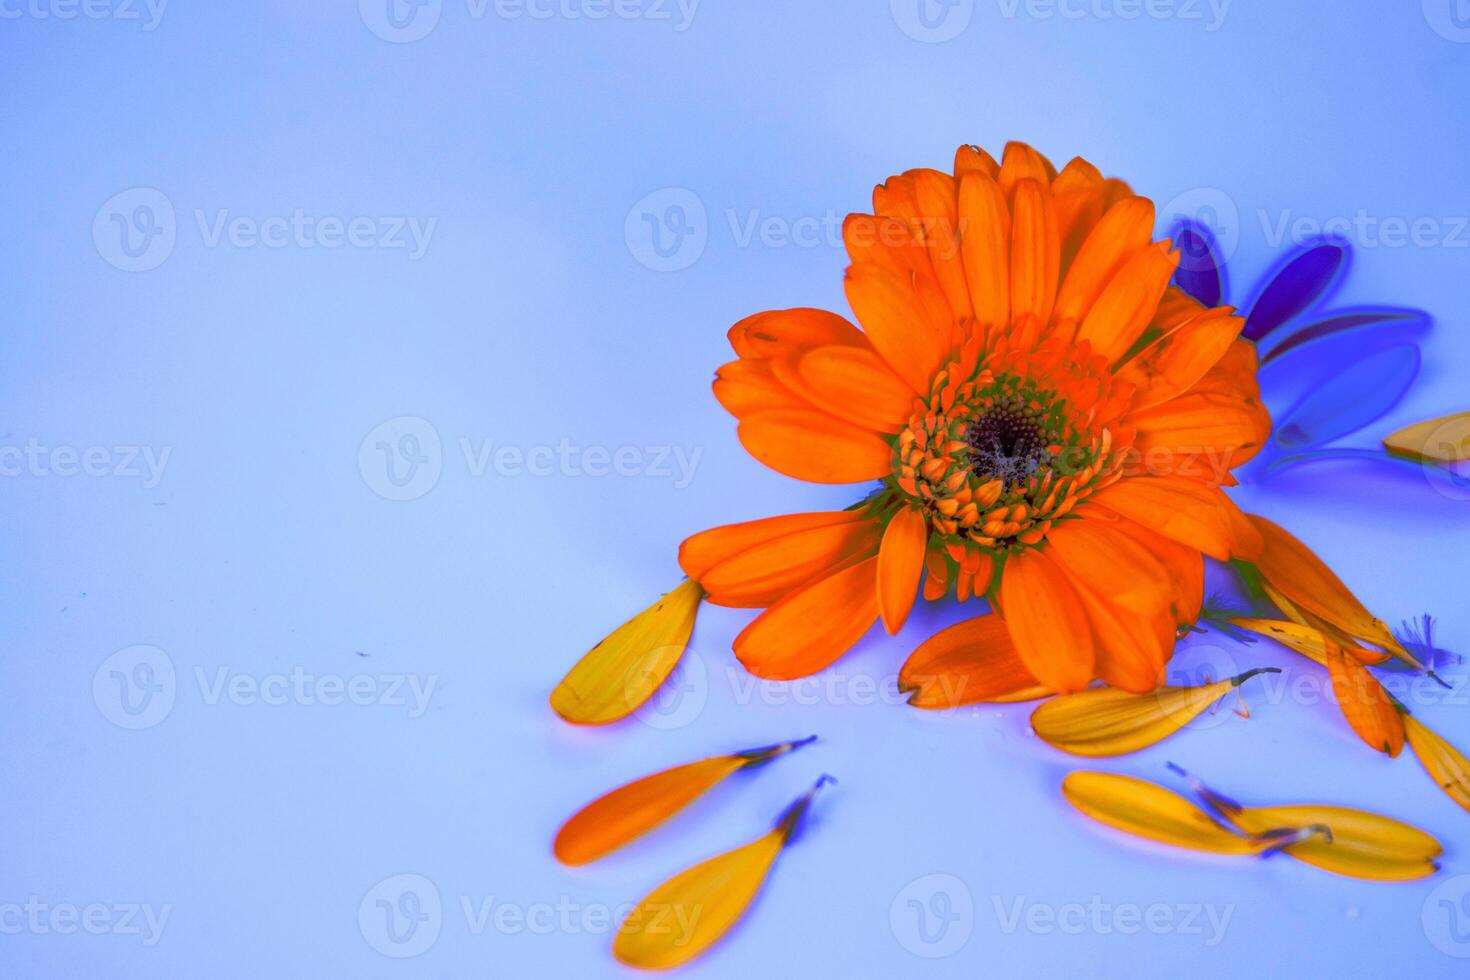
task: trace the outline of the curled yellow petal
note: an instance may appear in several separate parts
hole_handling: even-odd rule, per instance
[[[1079,770],[1069,774],[1063,781],[1062,790],[1067,801],[1090,818],[1124,832],[1174,846],[1221,854],[1259,854],[1277,845],[1272,841],[1244,836],[1223,826],[1189,800],[1152,782],[1127,776],[1095,771]]]
[[[553,843],[553,853],[561,863],[574,866],[589,863],[628,843],[662,823],[737,770],[756,766],[810,743],[815,736],[806,739],[704,759],[649,775],[611,791],[589,804],[568,820],[559,830]]]
[[[1320,827],[1322,832],[1280,848],[1289,856],[1331,872],[1369,880],[1400,881],[1420,879],[1437,871],[1435,860],[1443,851],[1436,838],[1410,825],[1372,812],[1337,806],[1301,805],[1245,807],[1219,794],[1174,765],[1170,767],[1181,774],[1214,812],[1246,834],[1265,837],[1289,829]]]
[[[625,965],[648,969],[674,968],[700,955],[730,930],[759,892],[781,850],[794,837],[816,791],[831,778],[824,776],[786,811],[772,830],[750,843],[710,859],[679,874],[654,889],[626,916],[613,943],[614,956]]]
[[[1385,438],[1382,443],[1389,452],[1417,461],[1450,464],[1462,463],[1470,459],[1470,410],[1423,421],[1398,430]]]
[[[689,579],[614,631],[579,660],[549,696],[551,707],[564,719],[575,724],[602,725],[624,718],[642,705],[667,678],[682,657],[694,625],[697,609],[705,593],[697,582]]]
[[[1407,740],[1427,772],[1452,799],[1465,809],[1470,810],[1470,762],[1462,753],[1436,733],[1425,726],[1412,715],[1405,713],[1403,717]]]
[[[1258,668],[1232,678],[1205,685],[1186,687],[1162,687],[1146,694],[1135,694],[1113,688],[1094,688],[1074,694],[1059,696],[1040,705],[1031,716],[1031,724],[1037,735],[1052,746],[1075,755],[1101,757],[1121,755],[1150,746],[1178,731],[1229,692],[1251,677],[1263,672],[1280,672],[1275,668]]]

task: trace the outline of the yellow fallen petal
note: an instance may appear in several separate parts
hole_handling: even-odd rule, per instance
[[[1431,875],[1438,867],[1433,859],[1443,852],[1438,840],[1413,826],[1371,812],[1337,806],[1305,805],[1245,807],[1216,792],[1172,763],[1170,768],[1184,776],[1209,807],[1221,817],[1250,836],[1269,836],[1284,829],[1321,828],[1321,833],[1281,847],[1285,853],[1301,861],[1338,874],[1372,880],[1396,881],[1413,880]]]
[[[1252,834],[1262,834],[1280,828],[1319,825],[1327,828],[1329,833],[1284,847],[1283,851],[1296,859],[1335,873],[1372,880],[1401,881],[1426,877],[1439,869],[1433,859],[1443,852],[1437,839],[1412,826],[1371,812],[1336,806],[1295,805],[1244,808],[1232,820],[1242,830]]]
[[[615,957],[626,965],[648,969],[666,969],[678,966],[701,954],[728,932],[755,898],[782,848],[793,838],[816,791],[830,778],[825,776],[788,809],[772,830],[750,843],[710,859],[679,874],[657,887],[629,913],[612,945]]]
[[[1320,629],[1297,622],[1249,617],[1238,617],[1225,620],[1229,624],[1254,632],[1280,643],[1323,666],[1327,666],[1326,651],[1328,639]],[[1350,654],[1361,663],[1375,665],[1389,658],[1388,654],[1359,647],[1343,647],[1343,652]]]
[[[1037,735],[1052,746],[1075,755],[1098,757],[1122,755],[1150,746],[1178,731],[1231,690],[1259,672],[1280,672],[1275,668],[1258,668],[1235,677],[1210,684],[1190,687],[1161,687],[1147,694],[1135,694],[1112,688],[1094,688],[1074,694],[1059,696],[1040,705],[1031,716],[1031,724]]]
[[[1206,812],[1185,798],[1151,782],[1131,777],[1103,772],[1082,770],[1070,773],[1063,781],[1062,791],[1068,801],[1088,817],[1127,833],[1175,846],[1220,854],[1259,854],[1276,845],[1271,840],[1251,838],[1232,831],[1213,820]]]
[[[1465,809],[1470,810],[1470,762],[1462,753],[1436,733],[1425,726],[1412,715],[1405,713],[1403,718],[1408,742],[1428,773],[1452,799]]]
[[[1452,464],[1470,460],[1470,412],[1462,412],[1420,422],[1396,431],[1382,441],[1389,452],[1419,461]]]
[[[624,718],[643,704],[666,679],[683,655],[694,625],[696,613],[705,592],[697,582],[688,579],[649,608],[632,618],[585,654],[554,689],[550,697],[551,707],[564,719],[575,724],[602,725]]]
[[[735,771],[759,765],[813,741],[813,736],[802,740],[704,759],[649,775],[611,791],[589,804],[568,820],[559,830],[553,844],[554,855],[561,863],[574,866],[589,863],[630,842],[668,819]]]

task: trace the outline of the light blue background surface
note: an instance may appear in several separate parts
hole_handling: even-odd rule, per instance
[[[1312,688],[1256,687],[1248,723],[1223,710],[1171,742],[1106,767],[1163,780],[1172,759],[1247,802],[1332,802],[1376,808],[1420,825],[1447,842],[1445,872],[1427,883],[1357,883],[1288,861],[1217,860],[1135,843],[1082,820],[1057,795],[1070,761],[1027,736],[1026,706],[926,715],[881,694],[914,644],[964,613],[951,604],[919,610],[899,639],[874,634],[826,675],[794,686],[753,685],[728,650],[749,613],[706,609],[678,696],[611,730],[572,730],[552,717],[544,697],[580,652],[677,580],[676,542],[712,523],[849,503],[859,491],[799,485],[752,462],[707,388],[732,321],[760,309],[807,304],[842,310],[843,253],[824,227],[867,204],[872,183],[912,165],[947,166],[957,143],[1028,139],[1059,162],[1078,152],[1152,196],[1234,208],[1236,295],[1269,263],[1280,217],[1430,218],[1439,240],[1418,246],[1363,239],[1343,301],[1418,304],[1439,316],[1420,387],[1369,435],[1465,404],[1470,53],[1443,3],[1333,4],[1156,5],[1132,20],[1126,0],[1032,6],[977,0],[928,33],[903,2],[699,3],[685,29],[677,5],[624,0],[621,16],[508,16],[459,0],[425,6],[423,39],[400,44],[373,1],[170,2],[156,23],[145,6],[92,0],[93,19],[61,0],[4,0],[0,31],[5,354],[0,445],[92,452],[92,475],[70,473],[66,455],[22,468],[5,452],[0,679],[0,972],[12,977],[615,976],[607,916],[676,870],[758,834],[820,771],[839,777],[745,922],[689,976],[1462,975],[1470,949],[1470,899],[1454,921],[1446,908],[1469,891],[1470,821],[1406,756],[1375,757],[1345,727],[1309,665],[1205,636],[1179,655],[1179,675],[1279,662]],[[1238,497],[1300,532],[1389,620],[1435,611],[1448,645],[1467,651],[1465,508],[1410,481],[1364,483],[1354,468],[1319,467]],[[675,824],[597,866],[568,872],[549,859],[557,823],[597,792],[670,763],[815,732],[822,742],[713,794]],[[425,249],[211,238],[220,217],[258,223],[298,211],[312,220],[367,218],[374,243],[399,217],[435,223]],[[394,874],[424,875],[443,906],[406,945],[387,937],[376,898],[402,891]],[[671,187],[702,234],[659,273],[641,214],[673,219]],[[128,270],[116,225],[163,195],[174,228]],[[1423,704],[1422,717],[1470,748],[1463,667],[1456,694]],[[540,476],[475,455],[486,446],[576,451]],[[413,450],[431,460],[398,502],[376,443]],[[175,683],[135,716],[117,699],[139,663]],[[622,453],[623,475],[588,475],[587,447]],[[169,912],[160,937],[140,933],[125,904]],[[52,928],[91,904],[98,935]],[[127,446],[168,455],[156,481]],[[340,681],[368,704],[321,702]],[[402,678],[433,689],[419,712]],[[37,901],[61,919],[18,920]]]

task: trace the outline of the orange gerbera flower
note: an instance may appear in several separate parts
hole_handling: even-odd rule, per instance
[[[1203,556],[1255,558],[1262,536],[1220,489],[1270,434],[1270,418],[1258,399],[1255,351],[1230,308],[1206,309],[1169,284],[1178,260],[1168,241],[1153,240],[1154,205],[1079,158],[1060,171],[1031,147],[1012,142],[999,163],[976,147],[960,147],[952,174],[921,168],[891,178],[874,191],[874,214],[851,215],[842,229],[850,259],[845,291],[860,328],[836,313],[801,308],[755,314],[728,333],[738,359],[718,369],[713,393],[739,419],[738,436],[751,455],[782,474],[817,483],[880,482],[878,489],[847,511],[790,515],[716,528],[684,541],[680,564],[714,604],[765,609],[734,641],[739,660],[757,676],[789,680],[827,667],[880,619],[891,634],[901,627],[917,596],[987,597],[1006,628],[992,632],[1028,687],[1075,692],[1097,679],[1136,692],[1157,685],[1180,625],[1196,621],[1202,602]]]

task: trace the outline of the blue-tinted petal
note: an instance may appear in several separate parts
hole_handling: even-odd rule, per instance
[[[1213,233],[1201,223],[1187,219],[1179,223],[1172,235],[1174,245],[1180,253],[1180,259],[1173,281],[1175,285],[1208,308],[1220,305],[1224,291],[1224,271],[1218,259],[1218,250]]]
[[[1309,245],[1289,256],[1275,274],[1269,277],[1252,306],[1242,335],[1250,339],[1258,339],[1300,314],[1326,295],[1347,264],[1349,249],[1346,243],[1337,241],[1325,241]]]
[[[1433,320],[1427,312],[1410,308],[1382,308],[1339,311],[1287,335],[1267,351],[1260,360],[1263,366],[1288,352],[1305,344],[1333,335],[1344,335],[1351,331],[1363,331],[1355,336],[1362,338],[1369,332],[1376,338],[1380,335],[1376,328],[1392,326],[1394,335],[1406,340],[1427,330]]]
[[[1412,384],[1420,365],[1420,351],[1412,345],[1398,345],[1369,356],[1327,379],[1304,397],[1277,421],[1272,440],[1284,448],[1302,450],[1321,445],[1359,429],[1385,414],[1399,402]]]

